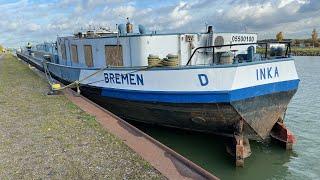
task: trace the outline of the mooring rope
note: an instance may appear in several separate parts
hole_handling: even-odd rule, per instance
[[[58,87],[54,88],[54,86],[55,84],[47,65],[48,62],[47,61],[43,61],[43,63],[45,74],[52,91],[61,91],[67,88],[77,87],[77,93],[80,94],[80,90],[81,82],[82,82],[96,75],[105,70],[110,68],[110,66],[107,66],[98,70],[91,74],[87,76],[80,80],[77,80],[67,85],[62,87]],[[154,67],[158,67],[156,66],[148,66],[140,69],[129,72],[125,74],[125,75],[142,71],[148,70]],[[102,81],[103,80],[99,80],[99,81],[85,83],[87,84],[91,84]]]

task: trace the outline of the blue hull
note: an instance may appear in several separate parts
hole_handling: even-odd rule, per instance
[[[299,80],[286,81],[223,92],[185,92],[162,92],[134,91],[115,89],[109,89],[91,86],[89,85],[81,86],[81,92],[86,96],[117,115],[123,118],[140,122],[191,130],[232,136],[236,129],[237,124],[242,118],[244,121],[244,132],[245,136],[251,139],[263,139],[267,138],[274,124],[282,117],[286,110],[287,106],[298,88]],[[53,77],[62,82],[67,84],[79,78],[80,69],[52,65],[49,69],[52,73]],[[18,54],[20,58],[42,70],[41,63],[30,57]]]

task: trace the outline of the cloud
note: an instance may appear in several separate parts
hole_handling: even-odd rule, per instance
[[[318,12],[319,12],[320,8],[320,1],[318,0],[311,0],[305,3],[301,6],[300,11],[302,13]]]
[[[159,0],[155,1],[145,0],[52,0],[45,1],[36,0],[19,0],[15,2],[5,0],[0,6],[2,13],[0,17],[0,44],[16,47],[24,44],[29,41],[40,42],[44,40],[55,40],[57,35],[66,35],[91,25],[101,25],[108,26],[115,29],[115,24],[126,23],[126,17],[130,17],[131,21],[135,24],[144,24],[150,31],[155,30],[163,32],[183,32],[204,31],[205,23],[212,24],[216,31],[243,31],[246,29],[252,32],[258,32],[261,38],[267,37],[268,38],[272,37],[279,31],[284,31],[286,37],[309,37],[313,28],[320,28],[320,0],[213,0],[186,0],[182,1],[176,0]]]
[[[131,17],[135,16],[136,10],[136,8],[134,6],[130,5],[127,5],[123,6],[118,6],[113,8],[106,6],[103,11],[102,15],[107,18],[109,17],[109,19],[113,19],[118,17],[121,18]]]
[[[35,32],[35,31],[39,31],[41,27],[39,24],[34,23],[30,23],[29,25],[28,23],[27,30]]]
[[[172,22],[171,23],[171,27],[174,29],[181,27],[191,21],[192,18],[190,14],[190,7],[191,7],[188,3],[184,2],[180,2],[179,5],[176,6],[169,15]]]

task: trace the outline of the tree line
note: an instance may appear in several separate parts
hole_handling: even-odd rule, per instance
[[[0,52],[1,54],[4,50],[4,48],[1,44],[0,46]]]
[[[320,47],[320,44],[318,40],[318,34],[316,29],[312,29],[314,30],[311,33],[311,38],[309,39],[292,39],[291,41],[293,46],[297,46],[301,47],[302,46],[307,47],[311,47],[315,48],[316,47]],[[285,40],[283,32],[278,32],[276,35],[276,39],[279,43],[280,42]]]

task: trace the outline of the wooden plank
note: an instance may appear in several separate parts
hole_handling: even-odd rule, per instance
[[[60,47],[61,49],[62,59],[65,60],[67,60],[66,53],[66,47],[64,43],[63,44],[62,43]]]
[[[77,45],[71,45],[71,50],[72,60],[74,63],[78,63],[79,62],[78,58],[78,54]]]
[[[93,63],[92,50],[92,46],[90,45],[84,45],[84,49],[85,59],[86,65],[89,67],[93,67]]]
[[[118,45],[106,45],[105,48],[105,55],[106,65],[111,66],[123,66],[123,59],[122,46]]]

